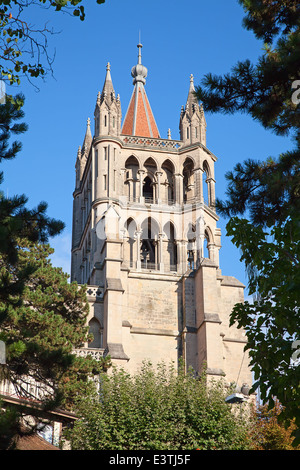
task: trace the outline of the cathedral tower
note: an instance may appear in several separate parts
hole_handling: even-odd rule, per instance
[[[244,300],[243,285],[233,277],[222,275],[219,262],[219,253],[221,246],[221,232],[217,225],[218,219],[215,209],[215,187],[214,168],[217,158],[206,146],[206,122],[203,107],[198,103],[194,93],[193,75],[191,76],[186,103],[179,114],[180,141],[161,138],[146,91],[147,68],[142,64],[141,47],[138,43],[138,60],[131,72],[133,79],[133,91],[122,125],[120,97],[116,97],[108,63],[103,88],[96,101],[94,134],[92,138],[89,119],[82,147],[78,151],[76,165],[76,181],[74,194],[71,280],[87,285],[90,306],[89,325],[95,339],[81,351],[96,356],[109,354],[114,362],[133,372],[148,358],[152,363],[173,361],[176,365],[181,357],[187,367],[191,366],[199,373],[206,363],[208,374],[214,377],[225,376],[227,382],[251,383],[251,378],[243,350],[246,341],[241,331],[229,326],[229,316],[234,304]]]

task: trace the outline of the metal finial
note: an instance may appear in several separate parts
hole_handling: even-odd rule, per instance
[[[142,47],[143,47],[141,43],[140,43],[136,46],[139,48],[138,57],[138,64],[142,64],[141,57],[141,51]]]

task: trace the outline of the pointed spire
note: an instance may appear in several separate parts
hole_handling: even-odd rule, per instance
[[[190,79],[189,89],[187,99],[185,107],[181,108],[179,128],[180,130],[180,139],[187,143],[200,142],[206,145],[206,123],[202,104],[199,105],[195,90],[194,83],[194,78],[192,73]]]
[[[90,118],[87,119],[87,124],[86,133],[84,139],[84,141],[82,147],[82,153],[88,156],[90,149],[92,141],[92,135],[90,125]]]
[[[188,95],[186,105],[186,111],[190,113],[191,114],[193,113],[196,107],[198,107],[198,100],[195,94],[194,79],[194,77],[192,73],[190,76],[190,83]]]
[[[108,102],[108,104],[112,104],[111,103],[115,98],[115,94],[111,76],[110,69],[110,64],[108,61],[106,68],[106,76],[101,95],[101,101],[102,103],[105,98]]]
[[[142,60],[141,53],[142,45],[140,42],[137,46],[139,50],[138,55],[138,64],[132,68],[131,73],[133,79],[134,89],[128,108],[123,125],[122,134],[128,135],[159,138],[160,136],[146,93],[144,86],[145,84],[148,71],[146,67],[142,65]]]

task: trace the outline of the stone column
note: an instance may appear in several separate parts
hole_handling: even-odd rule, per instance
[[[161,202],[161,188],[160,177],[162,174],[163,173],[158,171],[156,172],[157,180],[157,184],[156,199],[155,203],[160,204]]]
[[[215,180],[212,178],[208,178],[210,179],[207,179],[208,188],[209,200],[208,202],[210,207],[213,206],[215,206]]]
[[[158,254],[159,270],[162,272],[164,272],[163,254],[163,239],[164,235],[163,233],[159,233],[158,245],[158,249],[159,253]]]
[[[201,168],[197,168],[194,173],[195,191],[195,197],[197,201],[202,202],[203,202],[203,194],[202,179],[203,171]]]
[[[129,201],[133,201],[133,180],[134,179],[131,178],[127,179],[128,189],[129,187],[128,196]]]
[[[196,234],[197,254],[196,261],[198,266],[199,261],[203,258],[204,258],[204,251],[205,231],[205,222],[203,214],[201,212],[201,214],[197,221]]]
[[[187,270],[188,266],[187,257],[187,240],[181,240],[181,274],[184,274]]]
[[[140,254],[141,238],[142,232],[140,229],[138,232],[138,229],[135,233],[137,242],[137,260],[136,269],[140,271],[141,269],[141,259]]]
[[[176,174],[174,175],[175,179],[175,200],[176,204],[182,204],[183,202],[183,175],[181,174]]]
[[[177,270],[178,274],[181,274],[182,272],[182,245],[181,241],[177,240],[175,240],[177,252]]]
[[[143,192],[143,174],[146,172],[143,170],[138,170],[139,178],[139,201],[140,203],[144,203]]]

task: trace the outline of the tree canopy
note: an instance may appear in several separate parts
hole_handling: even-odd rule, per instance
[[[66,436],[74,450],[214,450],[238,450],[248,448],[246,421],[242,408],[238,414],[232,412],[231,405],[225,403],[226,390],[221,381],[213,382],[208,386],[206,374],[197,378],[192,371],[185,372],[181,366],[178,371],[170,364],[161,363],[154,367],[149,363],[145,362],[139,371],[132,375],[121,369],[113,368],[108,374],[100,376],[100,393],[92,399],[83,397],[78,404],[77,413],[79,417],[72,429],[68,430]]]
[[[5,380],[13,386],[18,397],[39,402],[48,410],[59,407],[69,410],[74,409],[75,402],[81,394],[88,396],[94,386],[93,377],[110,366],[108,358],[98,362],[90,357],[76,357],[74,349],[83,347],[90,339],[87,323],[88,306],[85,286],[78,286],[76,282],[68,283],[68,275],[52,265],[48,257],[53,251],[48,245],[39,243],[30,243],[26,240],[19,240],[18,253],[18,261],[13,265],[7,263],[4,257],[0,255],[0,292],[3,287],[3,278],[10,287],[26,272],[26,277],[22,290],[13,292],[11,287],[9,298],[0,296],[0,312],[1,324],[0,339],[6,344],[6,363],[0,366],[0,379]],[[8,420],[9,413],[0,419]],[[31,433],[35,427],[29,427]]]
[[[0,339],[5,344],[6,362],[0,365],[0,378],[9,380],[21,398],[41,398],[45,411],[59,405],[70,408],[79,392],[87,394],[92,385],[90,377],[107,366],[108,361],[94,361],[89,358],[75,357],[72,349],[88,340],[86,322],[87,305],[84,286],[79,289],[76,283],[68,284],[67,275],[57,268],[52,267],[48,257],[52,250],[47,244],[50,238],[62,232],[65,223],[47,216],[47,203],[43,201],[34,209],[27,208],[28,198],[23,194],[8,198],[1,190],[0,195]],[[52,62],[49,55],[47,39],[52,32],[45,26],[33,26],[30,21],[30,12],[38,7],[68,12],[84,21],[85,11],[82,0],[1,0],[0,5],[0,59],[1,83],[19,84],[22,76],[32,78],[45,75],[48,67],[52,71]],[[21,121],[24,116],[23,110],[24,96],[19,93],[15,96],[1,95],[0,112],[0,161],[16,158],[22,148],[21,141],[12,139],[26,131],[27,125]],[[15,436],[22,432],[19,411],[9,406],[4,413],[1,407],[0,426],[2,448],[9,448]],[[3,172],[0,172],[0,183],[3,183]],[[39,397],[33,390],[39,389]],[[100,4],[105,0],[95,0]]]
[[[245,329],[248,337],[248,347],[255,378],[254,390],[259,387],[262,399],[271,406],[276,396],[285,409],[279,417],[288,421],[295,417],[297,429],[295,444],[300,442],[300,411],[299,363],[293,361],[293,352],[300,339],[300,320],[299,316],[300,284],[299,266],[300,258],[300,175],[299,171],[300,153],[300,103],[294,90],[300,85],[300,6],[298,1],[239,0],[245,11],[244,26],[255,34],[258,39],[264,41],[264,53],[254,65],[247,59],[236,64],[230,73],[220,76],[207,74],[196,89],[197,98],[202,101],[207,112],[221,112],[225,114],[246,113],[276,135],[291,136],[294,148],[278,156],[266,156],[265,162],[248,157],[225,175],[228,181],[227,200],[217,200],[216,207],[219,213],[230,219],[227,225],[227,233],[242,253],[241,260],[245,263],[249,277],[249,293],[255,295],[255,303],[236,304],[230,319]]]

